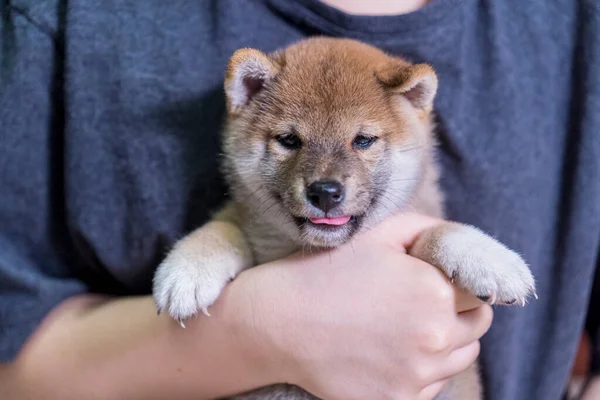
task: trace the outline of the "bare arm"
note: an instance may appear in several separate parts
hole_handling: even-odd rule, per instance
[[[64,400],[90,398],[107,399],[120,399],[213,398],[271,383],[266,377],[275,375],[266,370],[267,364],[259,358],[256,344],[247,333],[251,322],[239,316],[246,314],[239,308],[244,299],[230,294],[244,291],[227,291],[216,305],[213,318],[196,318],[190,321],[188,329],[182,329],[165,315],[157,317],[153,300],[149,296],[115,299],[86,296],[72,299],[62,304],[49,316],[13,363],[0,369],[0,398],[23,399],[59,398]]]

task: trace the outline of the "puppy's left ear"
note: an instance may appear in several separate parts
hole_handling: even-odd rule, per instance
[[[399,60],[382,69],[376,73],[377,78],[384,87],[394,93],[402,95],[411,102],[412,105],[419,110],[430,111],[433,106],[433,101],[437,92],[438,80],[433,68],[426,64],[417,64],[411,65],[401,60]]]
[[[258,50],[245,48],[236,51],[229,60],[224,84],[227,100],[227,107],[229,112],[233,114],[237,114],[243,110],[253,99],[279,72],[281,67],[275,59],[270,57]]]

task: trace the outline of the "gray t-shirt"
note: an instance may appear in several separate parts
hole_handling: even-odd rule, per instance
[[[223,201],[225,189],[217,171],[218,137],[224,113],[222,80],[227,59],[238,48],[248,46],[270,51],[309,35],[345,36],[371,43],[391,53],[434,65],[441,81],[436,104],[441,142],[442,185],[448,195],[447,210],[452,219],[477,225],[524,255],[536,276],[539,299],[524,307],[498,307],[492,329],[484,338],[482,355],[487,391],[491,400],[559,399],[564,390],[586,313],[600,246],[600,12],[597,0],[433,0],[419,11],[402,16],[372,17],[346,15],[315,0],[202,0],[146,1],[124,0],[13,0],[1,15],[0,166],[0,360],[10,360],[49,310],[68,296],[89,291],[123,295],[148,293],[154,268],[174,240],[206,220],[209,212]]]

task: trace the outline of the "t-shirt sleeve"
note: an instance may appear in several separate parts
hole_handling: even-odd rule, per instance
[[[52,29],[43,22],[36,21],[24,10],[9,6],[0,15],[0,257],[0,363],[13,359],[47,313],[63,300],[76,294],[87,292],[86,285],[70,272],[68,252],[63,246],[66,230],[63,218],[62,151],[62,131],[61,87],[60,42],[53,34]]]

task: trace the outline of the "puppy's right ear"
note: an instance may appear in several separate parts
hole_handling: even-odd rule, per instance
[[[228,112],[233,114],[237,114],[274,78],[281,68],[277,62],[259,50],[245,48],[236,51],[230,59],[227,69],[225,80],[225,88]]]

